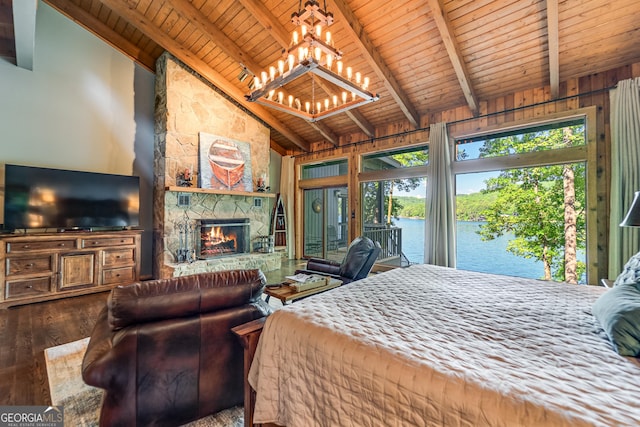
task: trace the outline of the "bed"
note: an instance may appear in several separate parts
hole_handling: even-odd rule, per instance
[[[425,265],[414,265],[375,275],[284,307],[270,316],[265,324],[249,374],[249,381],[256,392],[254,423],[272,422],[290,427],[331,426],[635,426],[640,425],[640,364],[636,358],[619,355],[591,312],[592,305],[607,289],[600,287],[571,285],[465,271]]]

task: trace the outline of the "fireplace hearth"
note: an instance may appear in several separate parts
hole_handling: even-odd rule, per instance
[[[250,251],[250,232],[249,228],[250,220],[247,218],[232,218],[228,219],[201,219],[197,221],[200,237],[197,251],[199,259],[209,259],[218,257],[249,253]]]

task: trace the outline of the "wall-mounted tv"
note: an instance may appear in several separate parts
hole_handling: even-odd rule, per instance
[[[139,223],[139,177],[89,172],[34,167],[6,164],[5,169],[4,221],[4,230],[28,229],[87,230],[96,228],[111,229],[137,227]]]

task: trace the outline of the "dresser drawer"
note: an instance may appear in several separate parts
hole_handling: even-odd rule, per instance
[[[26,297],[42,295],[50,293],[52,288],[52,276],[45,277],[22,280],[10,281],[6,281],[5,299],[9,299],[21,297]]]
[[[25,258],[6,258],[6,275],[9,276],[21,275],[35,273],[47,273],[53,271],[53,255],[44,255]]]
[[[132,264],[135,260],[134,248],[128,248],[126,249],[118,249],[104,250],[103,263],[102,262],[103,267],[113,267]]]
[[[81,244],[82,248],[103,247],[134,245],[135,241],[134,237],[126,236],[122,236],[124,237],[108,238],[82,239]]]
[[[107,285],[119,283],[129,283],[134,281],[134,266],[130,267],[125,267],[121,268],[107,269],[103,270],[102,284]]]
[[[68,239],[64,240],[60,239],[61,240],[34,241],[7,242],[7,253],[21,253],[40,250],[50,250],[71,249],[75,249],[75,239]]]

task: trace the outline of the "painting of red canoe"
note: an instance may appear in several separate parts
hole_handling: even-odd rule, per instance
[[[200,133],[200,187],[205,188],[245,191],[252,191],[250,148],[249,144],[223,137]]]

